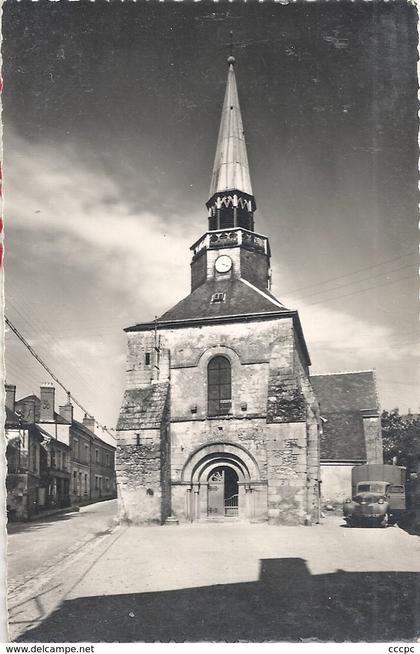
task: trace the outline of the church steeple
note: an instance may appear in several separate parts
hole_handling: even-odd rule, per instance
[[[251,183],[247,153],[234,68],[235,59],[232,55],[227,59],[229,68],[215,157],[210,188],[210,198],[206,204],[209,211],[209,230],[213,230],[240,227],[254,231],[253,216],[256,206]]]
[[[254,213],[256,206],[251,184],[248,161],[234,68],[235,60],[231,54],[228,59],[228,75],[210,190],[210,198],[206,204],[209,212],[209,222],[208,231],[192,245],[191,280],[192,291],[206,284],[208,288],[218,285],[214,292],[224,284],[233,294],[238,282],[241,286],[248,284],[263,291],[269,290],[271,284],[270,261],[270,248],[268,238],[254,231]],[[223,295],[226,291],[219,291]]]

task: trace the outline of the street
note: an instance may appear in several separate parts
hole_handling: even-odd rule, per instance
[[[10,601],[10,639],[24,641],[103,641],[107,642],[162,641],[279,641],[304,642],[310,640],[345,641],[415,640],[420,634],[420,538],[397,528],[347,528],[338,516],[328,516],[321,525],[310,527],[278,527],[261,524],[222,523],[155,527],[118,527],[101,535],[58,565],[54,575],[39,581],[38,587],[11,592]],[[68,521],[68,535],[77,533],[77,524],[86,524],[74,514]],[[100,507],[90,507],[98,529]],[[102,514],[104,533],[110,516],[105,510]],[[27,538],[28,533],[15,534],[15,548],[19,548],[19,537]],[[47,535],[49,527],[39,531]]]
[[[52,516],[25,523],[11,523],[8,527],[8,583],[9,591],[18,587],[30,579],[40,576],[44,572],[59,563],[93,539],[99,534],[110,529],[116,516],[117,506],[117,500],[108,500],[83,507],[77,512]]]

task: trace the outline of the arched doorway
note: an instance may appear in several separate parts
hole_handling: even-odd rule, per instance
[[[233,518],[238,517],[239,480],[238,475],[232,467],[228,466],[218,466],[209,473],[207,479],[207,513],[208,517],[224,517]]]
[[[188,457],[181,474],[181,483],[185,485],[185,518],[192,522],[197,520],[210,519],[239,518],[239,520],[252,520],[266,510],[266,500],[259,489],[265,488],[265,482],[262,482],[257,462],[248,450],[241,445],[235,443],[214,441],[201,446]]]

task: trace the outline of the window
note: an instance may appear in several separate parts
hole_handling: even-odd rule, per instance
[[[110,458],[109,453],[106,453],[105,458],[106,456],[106,466],[108,466],[109,468],[110,462]]]
[[[230,412],[231,404],[231,365],[229,360],[223,356],[216,356],[209,361],[208,368],[208,413],[210,416],[225,415]]]
[[[84,476],[84,494],[87,495],[88,493],[88,476],[86,473]]]
[[[225,300],[225,293],[224,293],[218,292],[220,293],[214,293],[211,298],[211,303],[223,303]]]
[[[99,487],[99,479],[98,475],[95,475],[95,489],[97,490]]]
[[[73,442],[74,458],[77,459],[79,459],[79,442],[77,438],[75,438],[74,437]]]
[[[99,463],[99,450],[97,449],[95,449],[95,459],[96,463]]]
[[[89,461],[89,447],[86,443],[85,445],[85,462],[88,463]]]
[[[77,473],[75,470],[73,473],[73,491],[76,495],[77,493]]]
[[[145,355],[145,365],[148,366],[151,364],[151,354],[150,352],[146,352]]]
[[[109,479],[107,476],[105,479],[105,490],[108,491],[109,491]]]
[[[55,468],[56,466],[56,454],[55,449],[52,448],[51,451],[51,468]]]

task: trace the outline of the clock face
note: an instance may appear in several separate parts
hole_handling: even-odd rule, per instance
[[[217,259],[215,263],[215,267],[217,272],[222,273],[228,272],[231,269],[232,265],[232,261],[230,257],[226,255],[222,255],[217,258]]]

